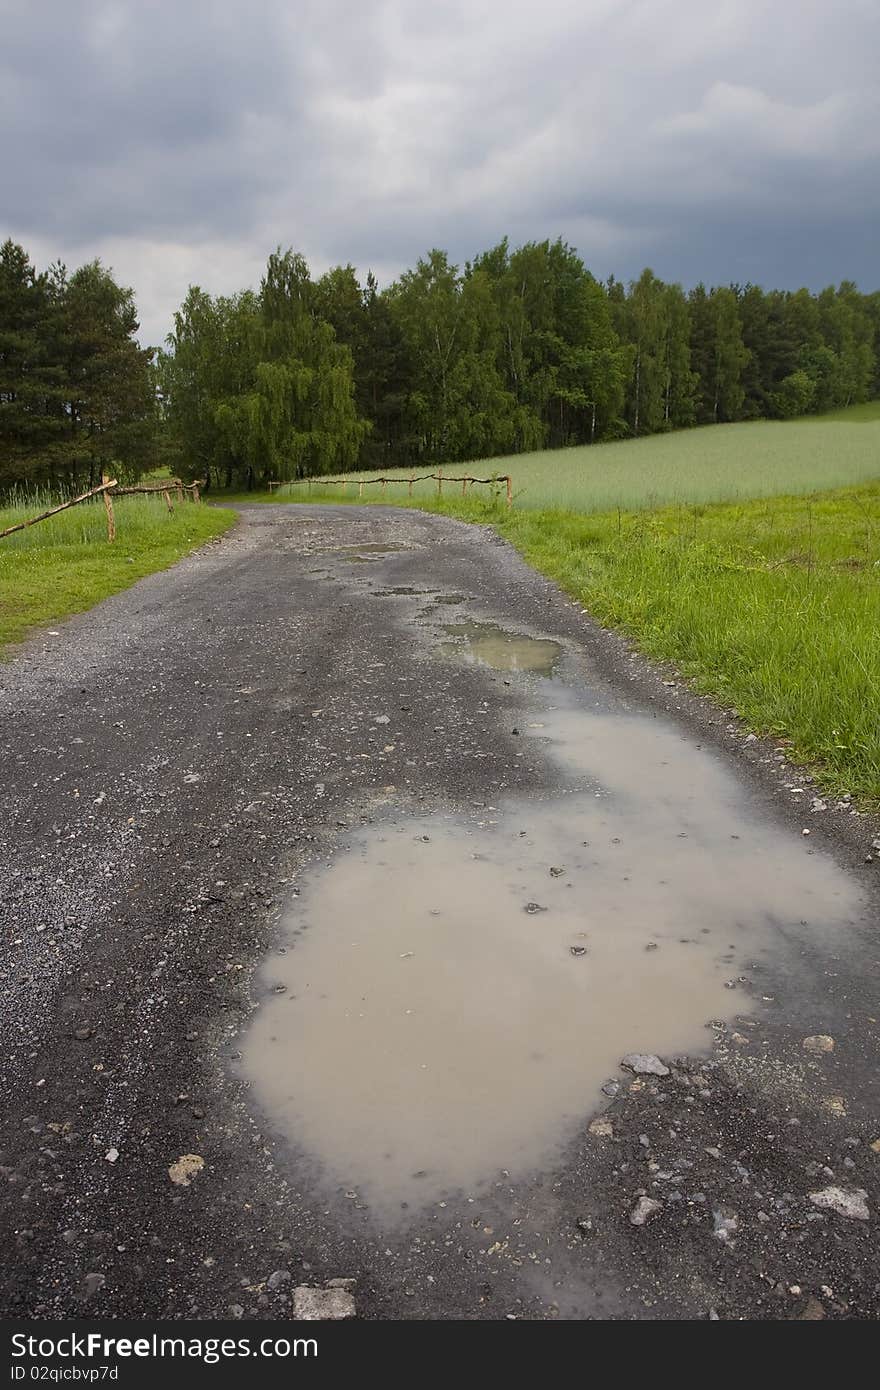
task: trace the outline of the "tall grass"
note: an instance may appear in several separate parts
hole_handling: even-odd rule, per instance
[[[829,790],[850,792],[880,803],[880,483],[809,499],[797,498],[591,517],[530,512],[499,519],[499,526],[533,564],[572,592],[601,622],[628,630],[649,655],[673,662],[698,688],[735,707],[753,729],[789,739],[793,758],[812,764]]]
[[[127,497],[114,500],[118,540],[108,543],[105,507],[100,497],[0,540],[0,646],[21,638],[32,628],[86,608],[152,572],[170,565],[197,545],[226,529],[234,519],[234,513],[185,502],[169,514],[161,495]],[[0,530],[35,515],[64,499],[55,494],[33,491],[12,495],[0,509]]]

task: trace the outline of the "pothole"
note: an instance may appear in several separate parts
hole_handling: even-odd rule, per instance
[[[534,733],[578,780],[554,799],[509,802],[478,822],[448,816],[402,819],[368,830],[312,877],[287,915],[288,951],[270,958],[263,975],[268,994],[244,1039],[243,1062],[259,1101],[296,1146],[318,1159],[328,1184],[355,1191],[383,1220],[462,1191],[471,1195],[504,1170],[515,1177],[548,1166],[601,1100],[601,1086],[626,1052],[673,1054],[707,1046],[706,1023],[749,1012],[752,977],[768,952],[788,952],[794,973],[800,947],[808,933],[840,930],[860,907],[859,894],[831,862],[755,816],[740,787],[717,760],[651,719],[575,714],[549,715]]]
[[[376,589],[373,593],[372,597],[407,596],[422,596],[429,595],[433,591],[420,589],[410,586],[401,585],[383,589]]]
[[[361,562],[371,562],[381,559],[382,555],[408,550],[410,547],[398,543],[387,542],[383,543],[368,543],[361,545],[356,545],[338,547],[334,553],[340,554],[343,559],[356,563]]]
[[[513,632],[490,623],[468,622],[459,624],[446,624],[443,629],[453,640],[441,643],[439,649],[441,655],[468,664],[509,672],[528,672],[550,676],[562,655],[562,645],[549,639],[537,639]]]

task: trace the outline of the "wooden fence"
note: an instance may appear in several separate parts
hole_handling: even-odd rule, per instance
[[[201,501],[200,490],[204,481],[185,484],[179,479],[175,478],[152,485],[136,486],[119,486],[117,479],[111,479],[104,475],[101,484],[71,499],[0,531],[0,539],[48,519],[70,508],[100,496],[105,508],[109,542],[116,540],[116,522],[112,498],[116,496],[161,494],[170,513],[174,511],[170,492],[175,491],[178,502],[183,502],[187,494],[195,504]]]
[[[439,472],[403,477],[392,477],[324,479],[313,478],[297,479],[286,482],[272,482],[268,484],[270,490],[287,486],[306,485],[310,493],[312,486],[338,487],[345,492],[349,483],[357,484],[359,497],[363,495],[364,486],[381,485],[383,495],[388,483],[405,483],[408,488],[408,496],[412,497],[413,485],[418,482],[433,480],[437,482],[437,494],[441,497],[444,483],[461,483],[462,496],[466,496],[468,488],[471,484],[488,485],[506,485],[506,505],[511,508],[513,503],[512,478],[508,475],[495,475],[489,478],[480,478],[469,475],[449,475]]]

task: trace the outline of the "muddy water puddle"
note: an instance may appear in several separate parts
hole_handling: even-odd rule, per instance
[[[374,826],[312,875],[287,917],[288,947],[268,961],[263,980],[269,992],[243,1043],[244,1064],[258,1099],[296,1147],[316,1158],[329,1186],[348,1190],[386,1221],[461,1192],[472,1195],[506,1169],[514,1178],[551,1164],[601,1101],[601,1087],[628,1051],[674,1054],[708,1046],[707,1023],[750,1011],[749,982],[768,952],[791,950],[793,970],[803,934],[839,928],[859,909],[858,895],[832,863],[756,817],[735,781],[714,758],[652,720],[563,712],[544,715],[527,729],[567,771],[566,788],[552,799],[507,803],[478,820],[437,815]]]
[[[403,551],[411,548],[402,544],[389,542],[383,543],[368,543],[357,546],[346,546],[337,548],[336,553],[349,562],[358,563],[374,562],[381,559],[384,555]]]
[[[452,640],[442,642],[439,647],[440,655],[470,665],[508,672],[528,672],[548,676],[552,674],[562,655],[562,648],[559,643],[546,639],[537,639],[507,630],[490,623],[478,622],[467,622],[458,624],[446,624],[443,629]]]
[[[433,591],[421,589],[411,586],[401,585],[388,588],[380,589],[373,589],[371,597],[378,597],[405,596],[418,596],[423,597],[430,596]]]

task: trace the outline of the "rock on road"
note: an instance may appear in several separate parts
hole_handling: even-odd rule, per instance
[[[0,886],[2,890],[2,1313],[7,1317],[291,1317],[295,1287],[351,1278],[359,1317],[869,1318],[880,1309],[880,1122],[877,1118],[876,864],[865,863],[877,826],[843,806],[807,820],[810,789],[770,743],[744,739],[732,719],[632,653],[621,637],[601,630],[490,531],[415,512],[375,507],[245,506],[233,532],[177,565],[23,645],[1,669]],[[604,1117],[583,1129],[555,1171],[495,1184],[469,1208],[437,1207],[402,1229],[384,1231],[357,1202],[329,1197],[260,1111],[235,1065],[255,998],[254,975],[274,941],[292,882],[382,808],[490,804],[499,794],[530,793],[547,778],[510,730],[523,711],[524,692],[492,671],[435,660],[451,594],[475,617],[558,641],[577,665],[584,696],[663,715],[722,759],[742,784],[754,817],[831,855],[870,904],[861,934],[801,948],[797,990],[771,962],[740,1023],[707,1031],[703,1053],[609,1080]],[[394,737],[375,723],[388,712]]]

